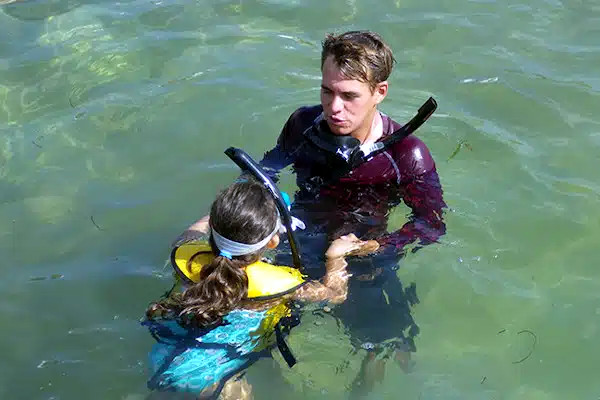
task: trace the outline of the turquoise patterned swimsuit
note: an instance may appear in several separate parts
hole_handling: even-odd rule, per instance
[[[224,323],[211,330],[201,329],[185,329],[174,320],[150,321],[143,321],[157,341],[150,354],[150,363],[153,375],[147,384],[151,390],[187,392],[199,393],[218,382],[217,395],[227,379],[248,366],[264,355],[271,346],[267,344],[271,338],[257,333],[269,310],[261,311],[235,310],[224,317]]]

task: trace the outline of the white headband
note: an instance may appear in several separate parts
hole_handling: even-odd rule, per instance
[[[253,253],[265,247],[274,235],[278,233],[281,225],[280,218],[277,218],[277,222],[274,230],[269,235],[259,242],[254,244],[250,244],[240,243],[226,238],[219,234],[211,225],[211,229],[214,241],[217,247],[221,252],[223,256],[239,256]]]

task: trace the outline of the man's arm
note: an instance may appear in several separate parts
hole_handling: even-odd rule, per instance
[[[262,159],[259,164],[265,172],[274,182],[278,182],[278,173],[287,166],[291,164],[293,160],[280,144],[281,136],[276,145],[270,150],[265,153]]]
[[[443,193],[437,172],[435,169],[415,177],[404,183],[402,189],[402,198],[406,205],[411,208],[412,212],[407,223],[406,223],[398,230],[377,240],[383,246],[393,245],[398,251],[402,251],[405,246],[418,240],[420,245],[427,245],[435,242],[446,232],[446,228],[443,218],[443,210],[446,206],[443,197]]]
[[[419,240],[419,245],[427,245],[435,242],[447,231],[443,218],[443,209],[447,207],[443,199],[443,192],[433,159],[427,147],[420,139],[412,135],[398,145],[394,150],[395,159],[401,172],[400,193],[403,201],[412,211],[408,222],[400,229],[384,237],[379,240],[382,245],[394,245],[399,252],[408,244]]]
[[[266,152],[263,158],[260,162],[260,165],[271,178],[277,181],[277,175],[282,169],[295,162],[297,156],[305,144],[302,134],[306,128],[310,126],[312,122],[321,111],[321,107],[303,107],[296,110],[289,118],[283,127],[276,144],[272,149]]]
[[[294,123],[296,112],[289,117],[289,118],[283,127],[276,144],[273,148],[265,153],[262,160],[259,163],[262,168],[273,181],[277,183],[278,177],[278,172],[293,162],[293,158],[290,153],[288,142],[295,123]]]

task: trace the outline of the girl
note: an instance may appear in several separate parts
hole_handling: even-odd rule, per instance
[[[151,353],[152,376],[148,383],[150,389],[162,391],[190,392],[201,398],[251,399],[251,387],[241,375],[246,368],[260,357],[267,354],[277,343],[287,361],[293,365],[293,356],[287,353],[281,332],[292,325],[289,303],[293,300],[309,302],[327,301],[339,304],[346,299],[348,283],[345,256],[366,254],[376,250],[379,246],[376,241],[361,242],[352,233],[334,241],[325,253],[326,273],[322,281],[307,281],[297,269],[273,265],[260,261],[265,250],[277,247],[279,243],[280,218],[274,199],[261,183],[249,179],[233,184],[220,193],[212,205],[210,216],[195,223],[182,234],[172,253],[172,263],[179,276],[187,285],[187,289],[150,305],[145,323],[158,342]],[[197,239],[208,234],[208,241],[202,242]]]

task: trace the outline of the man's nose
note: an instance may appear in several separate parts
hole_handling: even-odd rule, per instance
[[[333,96],[333,98],[331,102],[331,110],[334,114],[342,111],[343,109],[343,101],[340,96]]]

